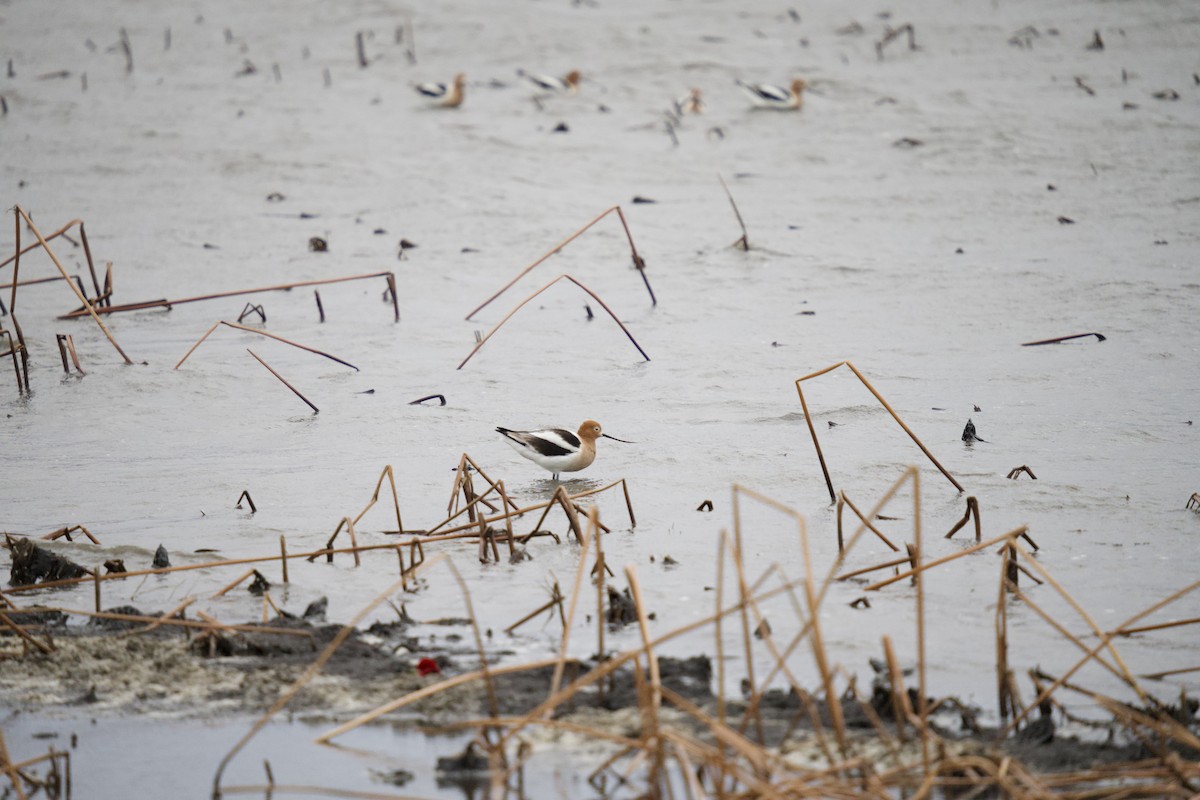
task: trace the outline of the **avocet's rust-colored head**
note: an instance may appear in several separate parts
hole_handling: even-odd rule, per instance
[[[581,440],[590,441],[594,441],[604,435],[600,423],[594,420],[586,420],[580,426],[578,430],[578,435]]]
[[[568,86],[571,91],[577,91],[582,76],[579,70],[572,70],[565,76],[564,81]]]
[[[801,95],[808,85],[805,79],[797,78],[792,81],[791,88],[793,94],[797,96]]]

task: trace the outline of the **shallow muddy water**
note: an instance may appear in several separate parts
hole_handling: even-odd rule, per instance
[[[925,558],[940,558],[968,547],[971,530],[942,539],[976,496],[986,538],[1028,524],[1041,563],[1104,631],[1116,626],[1200,575],[1200,516],[1184,505],[1200,487],[1200,225],[1199,18],[1190,3],[913,3],[902,7],[799,4],[745,3],[486,3],[465,0],[412,9],[380,2],[139,5],[131,2],[0,3],[0,40],[13,74],[0,78],[0,186],[46,233],[81,217],[98,262],[113,261],[117,304],[394,270],[402,320],[394,323],[382,278],[321,286],[322,324],[310,287],[108,316],[104,321],[135,364],[127,367],[91,321],[56,319],[79,304],[60,282],[20,288],[16,310],[32,355],[31,396],[18,397],[8,360],[0,363],[0,530],[35,535],[82,523],[103,542],[56,547],[88,567],[114,557],[144,569],[161,543],[175,564],[274,554],[281,533],[293,552],[321,548],[340,520],[363,510],[385,465],[393,466],[406,530],[442,521],[455,465],[465,451],[522,502],[550,497],[556,485],[492,432],[600,420],[607,432],[637,444],[602,441],[596,464],[565,483],[572,492],[627,479],[637,527],[614,492],[599,499],[609,564],[636,567],[658,635],[713,613],[719,533],[733,528],[732,485],[763,493],[805,516],[814,573],[824,577],[836,559],[836,519],[793,381],[842,360],[852,361],[966,491],[952,487],[845,367],[803,384],[834,485],[867,511],[910,463],[919,466]],[[987,550],[926,574],[926,657],[931,693],[957,695],[995,714],[994,618],[1001,561]],[[553,655],[559,632],[541,620],[499,633],[574,579],[579,546],[534,540],[529,562],[479,565],[474,544],[444,546],[467,581],[473,610],[507,660]],[[819,616],[830,660],[865,680],[887,634],[907,663],[916,660],[915,590],[905,582],[870,594],[870,609],[851,608],[864,583],[832,584]],[[293,613],[327,595],[331,621],[346,621],[397,577],[394,558],[296,564],[274,600]],[[226,568],[105,583],[104,604],[163,611],[191,596],[222,621],[255,619],[262,604],[241,590],[208,599],[237,575]],[[740,527],[750,577],[777,563],[793,579],[806,569],[795,521],[743,497]],[[1012,669],[1069,670],[1080,653],[1026,606],[1009,608]],[[1195,630],[1184,626],[1122,641],[1120,653],[1134,674],[1196,667]],[[464,317],[526,266],[606,208],[621,205],[658,302],[652,307],[615,216],[606,218],[467,322]],[[236,319],[247,301],[264,305],[267,331],[339,356],[358,371],[258,336],[220,329],[177,370],[171,369],[215,321]],[[749,112],[734,80],[785,82],[796,73],[812,84],[802,113]],[[439,567],[419,592],[398,597],[417,621],[465,615],[467,606],[451,574]],[[613,309],[651,359],[648,363],[590,297],[562,282],[519,311],[461,370],[455,366],[522,299],[564,272],[586,284]],[[467,73],[467,101],[457,110],[427,109],[408,85]],[[557,73],[583,70],[580,94],[535,101],[516,70]],[[895,541],[911,541],[915,510],[907,489],[876,524]],[[708,110],[667,130],[664,111],[691,86],[702,87]],[[240,729],[154,722],[157,739],[236,738]],[[1090,627],[1046,585],[1031,595],[1077,636]],[[389,496],[356,526],[360,544],[387,541]],[[86,376],[62,376],[56,334],[72,333]],[[91,587],[15,597],[89,609]],[[801,624],[786,600],[764,608],[781,642]],[[874,45],[888,26],[912,22],[920,49],[895,40],[877,60]],[[709,629],[663,646],[675,656],[716,650]],[[1194,672],[1145,685],[1163,698],[1200,689]],[[1200,617],[1194,593],[1144,620],[1149,623]],[[847,569],[895,557],[873,537],[848,556]],[[1090,665],[1075,680],[1099,691],[1128,696],[1114,677]],[[245,352],[251,348],[321,409],[315,415]],[[749,253],[729,246],[741,233],[717,176],[723,176],[748,226]],[[806,686],[820,683],[810,650],[799,650],[789,665]],[[89,283],[82,248],[53,244],[65,267]],[[22,279],[58,274],[43,253],[21,258]],[[137,721],[117,720],[108,741],[144,743]],[[1021,343],[1093,330],[1105,336],[1038,348]],[[594,628],[580,620],[571,652],[594,652]],[[416,64],[410,64],[396,28],[416,28]],[[614,649],[639,644],[633,629],[609,636]],[[731,655],[727,685],[735,692],[745,667]],[[965,445],[959,436],[969,418],[985,442]],[[12,224],[0,225],[0,254],[12,253]],[[741,631],[728,625],[726,653],[740,653]],[[362,30],[369,66],[357,65],[354,40]],[[132,72],[119,46],[121,28],[129,36]],[[258,512],[233,507],[247,489]],[[408,405],[439,392],[447,405]],[[1026,464],[1038,479],[1005,477]]]

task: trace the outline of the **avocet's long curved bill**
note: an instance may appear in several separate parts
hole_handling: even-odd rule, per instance
[[[612,439],[619,442],[632,444],[637,442],[632,442],[627,440],[623,440],[613,436],[606,434],[602,433],[601,435],[603,438],[607,438]]]

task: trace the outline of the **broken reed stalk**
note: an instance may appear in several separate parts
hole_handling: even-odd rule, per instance
[[[24,777],[18,768],[12,763],[3,735],[3,731],[0,729],[0,768],[8,777],[15,791],[18,800],[27,800],[27,796],[24,791],[23,784]]]
[[[118,621],[163,625],[196,629],[212,629],[215,625],[221,629],[232,632],[250,632],[277,635],[313,637],[312,632],[290,628],[270,628],[255,624],[239,624],[221,623],[200,612],[200,616],[207,616],[210,622],[186,619],[166,618],[159,616],[136,615],[111,612],[100,612],[58,607],[43,607],[38,610],[57,613]]]
[[[82,532],[93,544],[100,545],[101,543],[85,526],[76,524],[58,529],[41,537],[42,540],[49,541],[53,541],[62,537],[66,537],[68,541],[72,541],[70,534],[76,531]]]
[[[39,650],[45,654],[49,654],[55,650],[52,644],[47,644],[36,639],[26,631],[6,614],[0,610],[0,625],[12,631],[25,643],[26,647],[31,646]]]
[[[282,582],[285,584],[289,583],[287,556],[286,539],[284,534],[280,534],[280,560],[282,572]]]
[[[451,572],[459,587],[471,626],[477,650],[482,675],[486,687],[489,711],[493,719],[499,717],[499,707],[494,679],[489,669],[489,665],[477,618],[473,609],[470,592],[464,579],[452,560],[447,558],[446,565]]]
[[[922,564],[919,570],[924,571],[961,558],[1001,542],[1015,542],[1016,538],[1023,534],[1026,526],[1021,526],[1008,532],[984,541],[952,554]],[[913,577],[919,569],[914,568],[865,587],[864,591],[875,591],[897,582]]]
[[[397,525],[396,532],[402,535],[403,527],[392,465],[385,465],[380,475],[370,501],[354,519],[352,524],[357,525],[362,518],[377,502],[385,478],[388,480],[393,499],[393,506]]]
[[[434,533],[458,516],[464,513],[466,509],[461,509],[452,516],[430,529],[421,540],[425,542],[438,541],[470,529],[476,527],[478,523],[472,522],[449,528],[439,533]],[[600,488],[583,491],[568,497],[573,501],[601,493],[619,485],[623,487],[627,510],[630,519],[631,527],[636,527],[636,520],[633,511],[625,479],[620,479]],[[555,501],[552,499],[529,505],[523,508],[514,508],[510,515],[517,516],[545,508]],[[485,518],[482,520],[488,524],[504,519],[508,512]]]
[[[209,599],[215,599],[223,596],[249,578],[259,572],[256,568],[251,568],[235,580],[224,587],[212,595]]]
[[[838,508],[840,509],[843,504],[849,507],[866,527],[872,532],[893,551],[899,551],[899,548],[894,544],[880,531],[870,522],[850,499],[845,495],[844,491],[839,491],[839,497]],[[839,514],[838,521],[839,543],[839,550],[843,550],[841,534],[841,519]]]
[[[517,305],[478,342],[465,359],[458,365],[457,369],[461,369],[492,336],[502,326],[523,307],[543,292],[550,288],[561,280],[566,279],[581,289],[595,300],[612,318],[647,362],[651,360],[629,331],[612,310],[595,292],[570,275],[564,273],[551,281],[526,298]]]
[[[20,206],[15,206],[14,211],[22,217],[38,239],[39,243],[56,266],[66,282],[83,305],[84,310],[92,317],[113,346],[122,357],[126,364],[132,365],[133,361],[129,358],[121,348],[98,315],[97,310],[83,294],[75,283],[70,280],[66,271],[46,240],[27,214]],[[15,285],[12,293],[15,297]],[[14,271],[14,281],[16,276]]]
[[[748,240],[748,233],[739,209],[727,185],[722,176],[718,172],[718,178],[732,207],[743,235],[733,243],[733,247],[739,247],[744,251],[749,251],[750,247]]]
[[[236,508],[240,509],[242,499],[246,500],[250,507],[252,514],[257,512],[256,506],[249,493],[248,490],[244,490],[239,496],[235,505]]]
[[[914,442],[947,479],[961,492],[965,491],[955,478],[944,468],[907,425],[903,421],[884,398],[852,363],[846,360],[834,364],[795,380],[795,384],[797,389],[813,441],[818,453],[832,503],[836,503],[837,499],[820,447],[801,387],[802,382],[825,374],[843,365],[849,368]]]
[[[916,50],[914,26],[910,23],[907,23],[897,28],[889,28],[881,40],[875,44],[875,48],[878,60],[883,61],[883,51],[885,46],[894,40],[907,33],[909,50]]]
[[[10,263],[18,261],[20,256],[41,247],[40,243],[29,244],[23,248],[20,245],[20,233],[18,228],[15,242],[14,255],[7,258],[0,262],[0,270]],[[45,241],[51,241],[58,237],[63,236],[73,227],[83,225],[83,221],[79,219],[73,219],[56,231],[44,236]],[[16,221],[19,229],[19,218]]]
[[[221,324],[234,329],[253,333],[273,339],[308,352],[322,356],[355,370],[360,371],[356,366],[344,360],[330,354],[265,331],[247,327],[236,323],[220,320],[213,325],[187,352],[173,368],[177,370],[187,359]]]
[[[650,632],[645,602],[637,576],[636,565],[630,564],[625,567],[624,571],[633,596],[644,653],[648,662],[650,681],[648,702],[640,703],[642,714],[643,736],[647,738],[652,745],[652,755],[650,763],[650,774],[647,782],[653,795],[658,796],[660,787],[667,779],[663,772],[663,742],[659,727],[659,713],[662,702],[662,684],[658,658],[654,650]]]
[[[170,619],[182,614],[185,609],[194,602],[196,598],[189,596],[172,609],[161,614],[156,621],[138,629],[126,631],[119,634],[117,638],[127,638],[131,636],[151,632],[170,620]]]
[[[298,390],[260,357],[247,347],[247,352],[251,355],[274,376],[312,409],[314,414],[319,413],[319,409]]]
[[[735,563],[741,572],[741,527],[739,497],[744,495],[780,512],[797,523],[801,553],[806,575],[802,584],[809,617],[805,622],[817,668],[821,676],[827,706],[842,757],[848,756],[849,748],[839,695],[834,689],[832,673],[830,669],[823,639],[819,616],[821,597],[816,588],[805,518],[793,509],[767,496],[738,484],[734,484],[733,491],[735,542]],[[739,585],[744,585],[744,577],[739,574]],[[777,657],[777,663],[782,664],[781,657]]]
[[[531,271],[552,256],[556,254],[606,216],[615,211],[620,220],[629,244],[634,265],[641,273],[644,282],[651,297],[652,305],[656,305],[656,300],[645,274],[645,265],[643,260],[638,254],[622,210],[619,205],[608,208],[544,254],[520,272],[509,282],[466,316],[464,320],[468,321]]]
[[[592,543],[599,537],[598,513],[590,513],[589,524],[585,534],[580,540],[581,549],[579,555],[575,579],[570,598],[557,660],[552,678],[549,696],[553,698],[560,690],[566,664],[567,652],[570,640],[570,634],[573,624],[580,594],[587,579],[587,556]],[[604,625],[604,621],[602,617],[596,624]]]
[[[165,307],[169,310],[172,306],[189,303],[264,292],[289,290],[298,288],[377,278],[387,278],[390,286],[394,284],[395,278],[394,273],[387,271],[333,278],[300,281],[257,288],[222,292],[171,300],[165,299],[145,301],[96,309],[95,313],[109,314]],[[59,319],[70,319],[82,316],[81,311],[73,311],[59,317]],[[395,321],[399,322],[398,302],[393,294],[393,302],[395,314]]]
[[[213,797],[218,799],[221,795],[220,782],[224,772],[229,763],[256,734],[317,674],[334,653],[356,628],[357,624],[376,607],[396,591],[402,589],[402,581],[397,581],[377,596],[359,611],[338,633],[307,669],[292,684],[221,760],[214,776],[213,787]],[[422,567],[431,567],[443,559],[445,555],[439,555],[427,561]]]
[[[1104,342],[1107,337],[1102,334],[1095,332],[1082,333],[1023,343],[1021,346],[1035,346],[1060,343],[1065,341],[1092,336],[1096,337],[1098,342]]]
[[[996,735],[1001,738],[1012,732],[1030,710],[1037,707],[1089,661],[1093,660],[1136,690],[1145,703],[1145,696],[1126,668],[1123,672],[1099,656],[1100,652],[1106,648],[1116,654],[1111,642],[1133,624],[1190,593],[1200,587],[1200,581],[1196,581],[1129,618],[1115,629],[1099,635],[1100,641],[1093,647],[1087,647],[1078,638],[1073,636],[1015,587],[1010,589],[1014,596],[1030,607],[1045,621],[1086,654],[1056,681],[1042,691],[1025,712],[1014,719]]]
[[[966,510],[963,516],[951,529],[943,538],[950,539],[973,517],[974,521],[975,539],[977,543],[981,541],[981,522],[978,503],[977,499],[973,496],[968,496],[966,500]]]

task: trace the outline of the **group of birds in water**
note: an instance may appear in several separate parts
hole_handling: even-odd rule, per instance
[[[561,428],[519,431],[497,426],[496,431],[522,456],[552,473],[552,479],[558,481],[560,473],[581,471],[591,465],[596,457],[596,443],[600,437],[626,443],[633,443],[605,434],[596,420],[585,420],[575,432]],[[755,107],[779,110],[800,110],[803,105],[803,93],[807,85],[803,79],[795,78],[788,87],[765,84],[736,82]],[[415,90],[435,106],[442,108],[458,108],[464,103],[466,76],[460,72],[448,83],[421,83],[414,86]],[[517,72],[541,94],[577,94],[583,75],[577,70],[573,70],[562,77]],[[705,109],[700,89],[694,88],[674,103],[676,112],[682,115],[702,113]]]
[[[794,78],[788,87],[761,83],[752,84],[738,80],[737,84],[756,108],[799,111],[803,106],[803,94],[808,85],[804,79]],[[419,83],[414,86],[415,90],[435,106],[442,108],[456,108],[462,105],[465,99],[466,76],[459,72],[450,83]],[[531,83],[538,92],[549,94],[577,94],[583,75],[577,70],[573,70],[562,77],[529,73],[518,71],[519,75]],[[694,88],[673,103],[678,114],[702,113],[705,109],[700,88]]]

